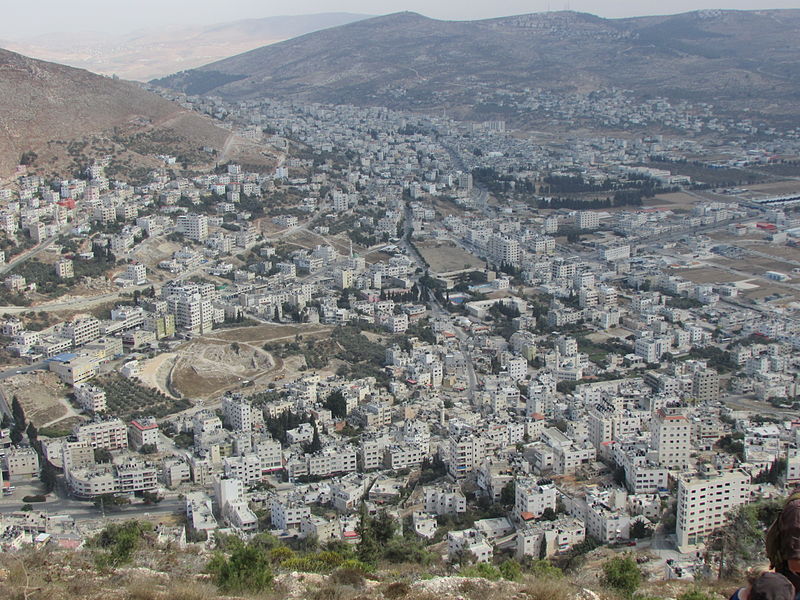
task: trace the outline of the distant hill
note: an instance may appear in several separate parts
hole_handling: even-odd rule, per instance
[[[312,33],[161,79],[155,83],[194,94],[212,94],[234,99],[266,96],[338,103],[377,104],[409,109],[460,108],[465,115],[473,115],[483,96],[499,88],[518,90],[544,88],[567,92],[616,87],[646,95],[715,103],[721,110],[746,108],[791,113],[795,112],[800,83],[800,10],[768,10],[760,11],[701,11],[676,15],[623,19],[606,19],[587,14],[571,12],[542,13],[470,22],[436,21],[414,13],[397,13]]]
[[[44,169],[80,163],[81,157],[91,153],[91,149],[82,143],[67,149],[68,142],[102,135],[119,140],[119,147],[125,146],[129,138],[136,137],[138,145],[130,144],[132,153],[138,148],[143,156],[158,148],[163,152],[197,153],[205,146],[221,149],[230,136],[229,132],[216,126],[208,119],[130,83],[101,76],[79,69],[32,59],[0,48],[0,176],[9,174],[18,163],[22,153],[34,150],[40,157],[38,165]],[[137,163],[136,156],[127,156],[133,168]]]
[[[105,75],[116,75],[122,78],[143,81],[170,74],[176,71],[196,67],[233,55],[311,32],[364,19],[366,15],[343,13],[325,13],[299,16],[283,16],[241,20],[208,26],[156,29],[124,35],[107,35],[65,31],[56,36],[49,35],[3,42],[0,46],[30,56],[82,68]]]

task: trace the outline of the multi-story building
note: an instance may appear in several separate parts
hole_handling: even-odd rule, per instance
[[[692,396],[700,402],[715,401],[719,400],[720,395],[719,388],[719,376],[717,372],[711,369],[702,369],[694,372],[692,378]]]
[[[181,215],[177,218],[176,231],[184,235],[188,238],[197,241],[204,241],[208,236],[208,217],[204,215],[190,214],[185,215]]]
[[[597,212],[589,211],[580,211],[576,213],[575,220],[577,228],[586,230],[591,229],[597,229],[599,226],[599,215]]]
[[[73,262],[68,259],[62,259],[55,263],[54,267],[56,276],[60,279],[69,279],[74,277],[74,271]]]
[[[749,475],[741,471],[718,473],[712,471],[698,476],[679,476],[678,481],[678,499],[676,533],[676,540],[679,551],[687,552],[703,543],[711,532],[725,525],[729,514],[732,510],[748,501],[750,497],[751,485]]]
[[[88,412],[95,413],[105,412],[107,409],[106,394],[104,390],[96,386],[85,383],[80,383],[73,387],[76,400],[81,407]]]
[[[147,417],[136,420],[132,420],[129,425],[128,431],[129,443],[132,449],[137,451],[146,446],[153,447],[157,452],[159,448],[159,431],[157,421],[152,417]]]
[[[651,444],[657,454],[658,465],[671,469],[688,469],[692,448],[691,435],[691,424],[683,413],[683,409],[678,407],[664,407],[657,412],[651,426]]]
[[[222,401],[223,418],[225,423],[235,431],[241,431],[248,432],[252,430],[252,408],[251,403],[240,396],[225,396]]]
[[[85,442],[93,448],[97,448],[111,450],[126,449],[128,446],[128,441],[127,430],[123,422],[117,418],[103,419],[97,418],[92,421],[79,424],[74,427],[73,431],[79,441]]]
[[[20,477],[38,477],[40,466],[38,454],[33,448],[27,448],[16,447],[6,451],[5,458],[5,466],[11,480]]]
[[[518,478],[516,481],[515,494],[515,509],[514,516],[522,521],[527,521],[532,519],[541,517],[545,510],[549,508],[555,511],[556,505],[556,491],[555,486],[551,483],[537,483],[535,480],[527,478]]]
[[[466,498],[459,488],[454,485],[449,486],[441,485],[443,486],[429,487],[425,487],[425,512],[437,515],[458,514],[466,512]]]
[[[302,520],[310,518],[310,507],[301,500],[292,498],[273,500],[271,504],[271,520],[274,527],[279,530],[287,532],[300,529]]]
[[[75,319],[64,328],[64,333],[72,342],[73,346],[80,346],[86,343],[94,340],[100,337],[100,320],[91,317],[89,318]]]

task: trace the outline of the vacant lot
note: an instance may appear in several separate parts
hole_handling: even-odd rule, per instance
[[[255,378],[274,368],[275,364],[270,355],[262,350],[245,343],[234,342],[230,343],[210,340],[198,340],[181,347],[171,375],[171,388],[184,396],[195,397],[208,397],[222,392],[227,388]]]
[[[451,242],[444,241],[424,241],[415,243],[415,244],[420,253],[429,264],[432,271],[436,273],[443,273],[472,268],[483,268],[486,264],[469,253],[465,251]]]
[[[743,276],[735,275],[724,270],[711,267],[704,267],[695,269],[682,269],[673,271],[673,273],[694,283],[701,284],[710,284],[730,283],[747,279]]]
[[[55,374],[48,372],[16,375],[3,381],[2,386],[3,393],[9,405],[14,397],[18,399],[24,410],[27,420],[34,423],[36,427],[53,425],[66,418],[77,416],[76,412],[67,400],[68,386],[62,383]]]
[[[643,200],[643,205],[648,208],[658,207],[673,210],[689,210],[700,201],[698,198],[687,193],[681,192],[675,192],[677,193],[662,194]]]
[[[166,359],[162,365],[153,365],[156,374],[151,378],[160,381],[166,368],[170,368],[167,385],[168,389],[183,396],[202,398],[214,397],[230,389],[238,388],[244,381],[251,381],[257,387],[278,377],[293,374],[300,365],[286,365],[282,359],[274,357],[262,349],[265,343],[291,341],[329,335],[331,327],[315,325],[289,325],[269,324],[214,332],[180,346],[172,359]]]
[[[757,192],[761,194],[772,195],[779,195],[800,193],[800,181],[792,180],[782,181],[751,185],[747,186],[747,189],[751,192]]]

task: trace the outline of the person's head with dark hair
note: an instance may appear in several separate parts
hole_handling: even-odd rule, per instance
[[[795,596],[795,589],[791,582],[783,575],[773,572],[765,572],[753,581],[750,591],[749,600],[794,600]]]

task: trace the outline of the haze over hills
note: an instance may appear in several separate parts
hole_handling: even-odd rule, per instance
[[[27,56],[61,63],[106,75],[115,75],[127,79],[144,81],[201,65],[263,46],[322,29],[337,26],[367,18],[363,15],[337,12],[294,16],[283,16],[241,20],[206,26],[159,29],[135,32],[127,35],[65,31],[56,35],[44,35],[0,42],[0,46]]]
[[[568,93],[614,87],[632,90],[642,96],[659,96],[713,103],[721,110],[749,109],[787,115],[794,113],[800,82],[800,10],[716,11],[612,20],[575,12],[544,13],[469,22],[438,21],[412,13],[391,14],[301,36],[163,79],[155,83],[191,94],[209,94],[231,99],[270,97],[337,103],[383,105],[396,108],[430,110],[442,107],[462,116],[504,116],[500,92],[545,88]]]
[[[177,151],[193,152],[205,146],[221,149],[231,134],[215,125],[209,119],[142,89],[134,84],[97,75],[84,70],[33,59],[0,49],[0,176],[9,174],[18,163],[22,153],[32,151],[39,154],[39,166],[56,168],[68,152],[65,146],[72,140],[83,140],[90,136],[114,133],[123,146],[130,136],[138,136],[138,146],[131,143],[130,149],[119,152],[136,152],[145,148],[145,141],[157,138],[164,140],[164,152],[173,147]],[[70,154],[82,153],[78,146],[74,146]]]

